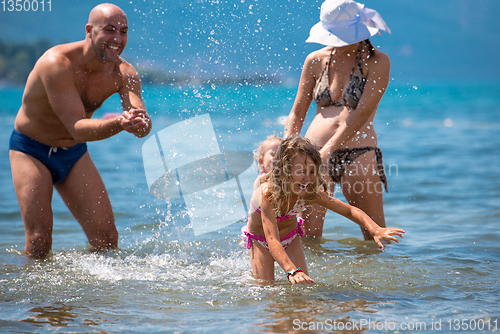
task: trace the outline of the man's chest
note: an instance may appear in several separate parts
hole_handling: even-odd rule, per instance
[[[119,91],[120,87],[121,79],[119,75],[110,73],[92,74],[84,73],[82,74],[78,73],[75,78],[75,85],[78,92],[84,105],[86,112],[92,112],[99,108],[105,100],[115,93]]]

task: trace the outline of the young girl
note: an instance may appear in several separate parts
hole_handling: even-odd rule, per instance
[[[267,137],[264,141],[262,141],[258,148],[254,153],[254,157],[258,164],[259,171],[259,175],[256,179],[254,183],[254,191],[257,189],[261,182],[261,177],[271,171],[271,165],[277,150],[282,141],[282,139],[276,135],[272,135]]]
[[[362,227],[366,228],[380,248],[384,248],[381,241],[394,241],[399,242],[395,235],[403,237],[404,230],[396,228],[381,228],[362,211],[330,196],[322,190],[324,182],[320,174],[320,169],[322,165],[321,157],[317,149],[309,140],[302,137],[289,137],[281,143],[274,157],[271,171],[263,176],[260,184],[252,196],[249,222],[243,232],[250,250],[253,273],[257,279],[274,280],[274,260],[285,270],[288,280],[293,284],[311,284],[315,282],[308,275],[307,266],[300,239],[297,235],[303,236],[302,219],[297,220],[297,214],[307,206],[317,204],[345,216]]]

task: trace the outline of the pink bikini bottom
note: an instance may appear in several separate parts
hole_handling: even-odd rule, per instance
[[[244,243],[246,240],[246,246],[249,250],[252,245],[251,239],[252,239],[260,243],[264,247],[269,250],[268,244],[265,238],[259,235],[254,234],[250,233],[248,229],[248,225],[244,225],[242,229],[242,236]],[[288,247],[297,235],[304,236],[304,232],[302,226],[304,224],[304,220],[299,217],[297,221],[298,225],[297,229],[292,231],[282,238],[281,238],[280,242],[284,249]]]

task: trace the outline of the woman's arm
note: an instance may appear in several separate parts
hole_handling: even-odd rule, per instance
[[[314,72],[315,72],[314,66],[315,67],[319,61],[318,57],[313,53],[306,58],[303,68],[294,104],[287,120],[284,131],[284,140],[289,136],[295,136],[300,134],[307,112],[311,104],[315,82]]]
[[[397,228],[383,228],[376,224],[368,215],[358,208],[345,203],[330,196],[323,191],[319,191],[315,202],[320,205],[329,209],[349,219],[362,227],[367,229],[372,236],[374,240],[381,249],[385,249],[381,241],[394,241],[399,243],[399,240],[395,236],[403,237],[404,230]]]

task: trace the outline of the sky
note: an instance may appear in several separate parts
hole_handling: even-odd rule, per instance
[[[290,81],[298,81],[301,67],[308,53],[322,46],[305,43],[310,29],[319,19],[319,11],[322,1],[310,0],[200,0],[188,1],[128,0],[112,2],[122,7],[128,16],[130,29],[128,46],[122,56],[137,67],[201,77],[209,77],[223,73],[229,75],[261,75],[278,77]],[[500,12],[500,0],[367,0],[361,3],[378,11],[392,30],[392,35],[373,36],[372,43],[390,56],[392,65],[391,74],[393,80],[402,83],[445,81],[496,81],[500,75],[500,66],[496,61],[500,52],[500,44],[496,42],[500,34],[496,21],[496,13]],[[45,0],[45,10],[13,11],[0,7],[0,40],[23,43],[43,39],[55,44],[83,39],[89,11],[101,1],[74,1],[51,0],[50,4]]]

